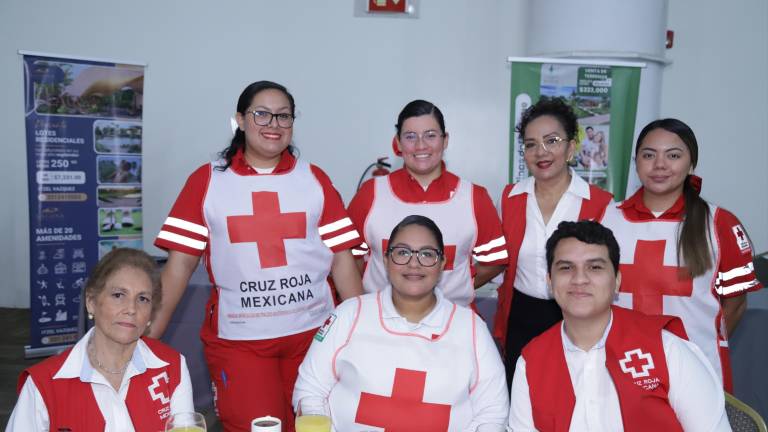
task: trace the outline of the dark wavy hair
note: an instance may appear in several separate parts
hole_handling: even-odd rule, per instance
[[[710,268],[712,253],[710,248],[709,229],[710,208],[706,201],[700,197],[699,191],[691,183],[691,174],[684,179],[683,192],[685,211],[685,216],[678,233],[677,250],[678,264],[682,256],[688,270],[694,277],[702,274]],[[689,150],[692,166],[696,167],[698,159],[698,144],[694,133],[690,127],[680,120],[673,118],[666,118],[653,121],[644,127],[638,137],[635,149],[635,157],[637,157],[640,147],[647,135],[654,130],[661,129],[674,134],[680,138]]]
[[[246,87],[242,92],[239,97],[237,105],[237,112],[244,116],[254,97],[259,93],[265,90],[277,90],[285,94],[289,101],[292,116],[295,116],[295,102],[293,96],[284,86],[274,82],[265,80],[255,82]],[[231,165],[233,156],[240,150],[244,149],[245,143],[245,133],[238,127],[229,145],[219,153],[219,158],[226,160],[225,164],[217,167],[218,170],[224,171]],[[292,154],[296,152],[296,148],[292,145],[288,147]]]
[[[571,106],[566,103],[564,99],[559,97],[554,98],[543,96],[538,101],[523,112],[520,122],[516,127],[516,131],[523,136],[525,135],[525,130],[532,121],[542,116],[548,115],[553,117],[558,121],[565,131],[569,141],[576,139],[578,128],[577,118]]]
[[[593,221],[581,221],[577,222],[566,221],[559,223],[558,227],[549,238],[546,243],[547,272],[551,275],[551,270],[554,260],[554,252],[559,242],[564,239],[571,238],[575,238],[583,243],[606,246],[608,250],[608,254],[614,270],[614,274],[618,273],[620,258],[620,251],[619,246],[611,230],[597,222]]]
[[[398,116],[396,127],[397,135],[401,134],[403,123],[409,118],[425,115],[433,115],[439,125],[441,131],[444,135],[446,131],[443,114],[437,106],[430,102],[423,100],[415,100],[408,103],[401,111]]]

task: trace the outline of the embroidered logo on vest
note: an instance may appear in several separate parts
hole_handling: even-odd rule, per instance
[[[161,391],[157,394],[156,390],[160,385],[160,380],[164,380],[167,385],[169,382],[169,377],[165,371],[160,374],[153,377],[152,380],[153,384],[147,387],[150,394],[152,400],[159,400],[164,405],[170,403],[170,398]]]
[[[640,348],[625,352],[625,358],[619,361],[621,369],[625,373],[630,373],[634,379],[646,377],[650,375],[650,370],[654,369],[654,363],[650,353],[643,353]]]

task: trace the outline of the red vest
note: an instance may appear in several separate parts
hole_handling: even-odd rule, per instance
[[[502,194],[501,207],[503,231],[506,239],[508,251],[508,263],[502,285],[498,289],[498,300],[493,329],[493,335],[503,349],[506,344],[508,325],[519,253],[525,234],[526,220],[527,192],[509,197],[510,192],[515,185],[511,184],[506,186]],[[582,201],[578,220],[591,220],[600,221],[607,207],[613,198],[612,194],[594,185],[589,184],[590,199]]]
[[[48,411],[50,431],[69,430],[74,432],[104,430],[105,422],[89,383],[83,382],[78,378],[60,379],[53,379],[71,352],[71,348],[29,368],[20,375],[16,392],[20,392],[28,376],[32,378],[44,401]],[[158,369],[147,369],[144,373],[131,378],[126,398],[126,403],[135,431],[163,431],[167,419],[170,414],[170,399],[180,381],[181,367],[181,355],[168,346],[154,339],[142,338],[153,353],[169,365]]]
[[[668,400],[669,376],[662,341],[661,329],[665,329],[687,339],[682,323],[677,317],[663,316],[649,316],[613,305],[613,320],[606,342],[606,366],[617,391],[624,430],[628,432],[639,431],[679,431],[683,430]],[[551,431],[568,432],[575,404],[575,398],[562,344],[561,323],[558,323],[529,343],[523,350],[522,354],[526,362],[526,377],[528,381],[534,424],[542,432]]]

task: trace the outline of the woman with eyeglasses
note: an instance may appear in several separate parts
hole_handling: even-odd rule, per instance
[[[507,261],[507,252],[499,218],[492,201],[485,188],[471,183],[446,170],[443,155],[448,145],[449,136],[446,130],[443,114],[437,106],[425,100],[414,100],[406,105],[398,116],[395,139],[397,152],[402,156],[404,167],[385,177],[377,177],[364,183],[349,205],[348,211],[358,231],[363,235],[365,243],[352,252],[365,263],[363,285],[366,292],[376,292],[386,286],[387,278],[383,257],[387,247],[390,228],[407,215],[418,214],[428,216],[438,224],[445,236],[446,245],[446,267],[438,286],[449,300],[466,307],[474,301],[474,289],[484,284],[502,271]]]
[[[294,428],[291,395],[298,367],[315,333],[333,309],[335,303],[326,277],[330,274],[342,300],[362,293],[360,276],[349,248],[362,242],[345,210],[340,197],[323,170],[297,157],[291,144],[295,114],[295,100],[284,86],[268,81],[258,81],[245,88],[238,100],[236,117],[238,129],[219,161],[201,166],[188,179],[155,241],[155,245],[169,252],[168,262],[163,271],[164,301],[150,333],[155,337],[161,336],[202,255],[213,287],[207,307],[201,337],[212,382],[217,412],[226,431],[250,431],[251,419],[269,415],[280,418],[289,432]]]
[[[508,400],[503,365],[495,345],[485,324],[471,309],[457,305],[446,298],[437,287],[446,263],[444,241],[440,230],[430,218],[411,214],[398,223],[388,236],[390,240],[383,258],[389,281],[381,290],[346,301],[340,305],[317,334],[300,369],[293,398],[295,407],[308,398],[327,400],[334,431],[368,430],[375,428],[391,431],[475,431],[481,425],[497,425],[496,430],[504,430]]]
[[[639,134],[635,150],[636,168],[642,187],[629,198],[607,209],[603,223],[613,231],[623,252],[621,261],[622,283],[616,304],[652,315],[668,315],[681,317],[690,340],[698,345],[712,364],[727,391],[733,392],[727,339],[733,332],[746,308],[747,293],[762,288],[754,271],[752,246],[744,228],[736,216],[726,210],[708,202],[700,196],[701,179],[694,174],[698,158],[698,145],[693,130],[681,120],[669,118],[651,122]]]
[[[599,220],[612,199],[611,194],[581,179],[569,166],[576,150],[578,126],[576,115],[563,99],[543,97],[524,112],[516,130],[521,136],[524,159],[531,177],[505,187],[499,204],[509,257],[503,283],[499,288],[493,335],[504,349],[507,378],[511,382],[517,360],[523,347],[531,340],[562,319],[562,314],[546,282],[547,275],[545,245],[548,238],[562,221]]]

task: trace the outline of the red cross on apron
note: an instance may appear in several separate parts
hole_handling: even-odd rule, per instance
[[[664,295],[690,297],[693,291],[693,281],[685,268],[674,266],[665,266],[663,262],[666,240],[649,241],[645,240],[637,240],[633,264],[620,264],[620,270],[622,277],[620,292],[632,293],[632,309],[651,315],[659,315],[663,313],[663,301]]]
[[[227,227],[231,243],[244,243],[255,242],[257,245],[260,263],[262,268],[268,268],[286,266],[287,260],[284,239],[306,239],[306,213],[302,212],[280,213],[278,192],[252,192],[252,199],[253,215],[236,215],[227,217]]]
[[[450,405],[422,402],[423,398],[427,373],[423,371],[417,371],[397,368],[395,374],[391,396],[378,395],[362,392],[360,398],[355,419],[356,423],[383,428],[387,432],[443,432],[448,430],[451,409]]]

